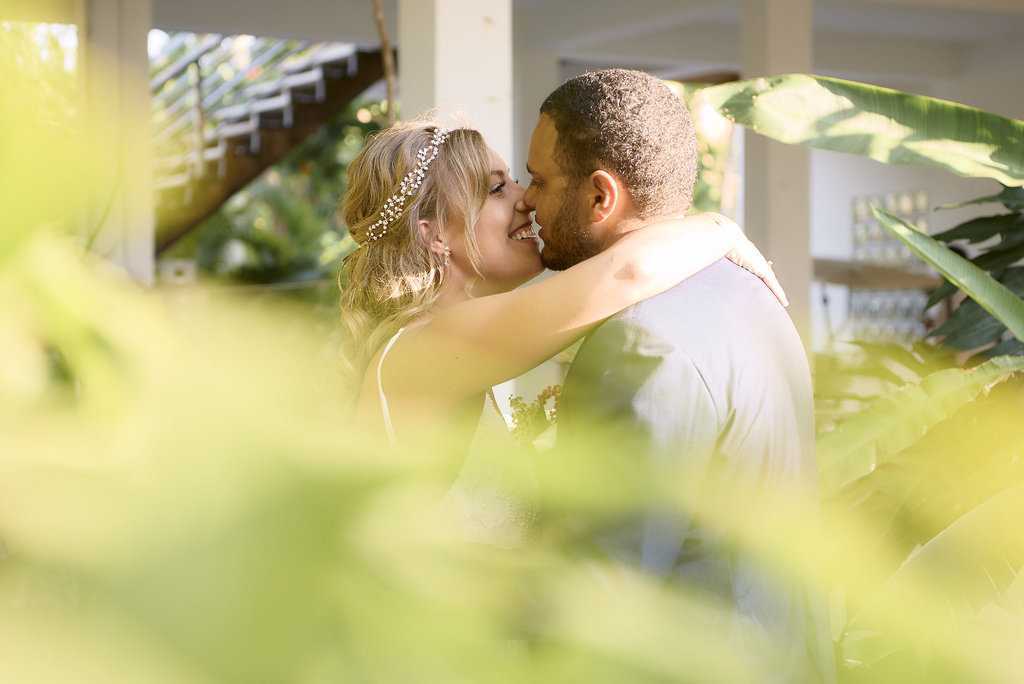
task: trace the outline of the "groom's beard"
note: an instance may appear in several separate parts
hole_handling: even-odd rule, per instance
[[[596,254],[601,251],[588,230],[583,227],[579,219],[577,208],[571,198],[565,198],[549,226],[544,226],[544,244],[541,254],[542,263],[546,268],[556,271],[562,271]]]

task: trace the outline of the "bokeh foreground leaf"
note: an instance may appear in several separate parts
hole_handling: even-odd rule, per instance
[[[1024,485],[1018,485],[994,496],[969,512],[937,535],[909,558],[850,622],[850,632],[853,636],[845,646],[845,658],[865,668],[903,649],[911,658],[932,661],[928,667],[952,676],[952,681],[1012,681],[1014,670],[1006,668],[1016,650],[1004,652],[999,651],[1024,636],[1024,622],[1016,622],[1016,638],[983,643],[970,638],[977,635],[959,630],[959,621],[979,615],[1016,586],[1019,592],[1019,578],[1024,567],[1024,538],[1018,533],[1024,518]],[[928,643],[928,653],[916,653],[917,645]],[[959,642],[965,638],[970,639],[965,650]]]
[[[822,436],[817,443],[822,496],[827,497],[848,482],[866,475],[895,454],[917,442],[924,433],[995,384],[1005,381],[1024,369],[1024,357],[999,357],[972,369],[944,369],[929,375],[918,384],[910,384],[880,397],[861,412],[841,424],[833,431]]]

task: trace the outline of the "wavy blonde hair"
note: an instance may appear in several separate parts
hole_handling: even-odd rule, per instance
[[[349,186],[341,202],[342,215],[350,234],[360,247],[345,259],[347,286],[341,288],[340,307],[343,332],[341,367],[355,399],[367,366],[374,354],[398,329],[429,312],[439,296],[446,277],[444,257],[428,248],[436,234],[451,235],[456,231],[464,232],[467,254],[477,276],[481,276],[480,255],[472,228],[476,223],[488,194],[490,175],[489,149],[478,131],[466,128],[451,129],[415,194],[406,201],[401,214],[390,224],[385,235],[376,240],[367,240],[367,230],[377,220],[388,199],[398,192],[402,179],[416,166],[416,152],[429,146],[438,122],[423,118],[394,124],[371,138],[348,167]],[[422,235],[417,224],[422,220],[430,222],[427,236]]]

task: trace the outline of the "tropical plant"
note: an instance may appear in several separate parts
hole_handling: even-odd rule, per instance
[[[81,217],[77,199],[70,193],[52,193],[43,179],[49,179],[56,187],[81,188],[86,177],[79,177],[81,167],[74,163],[54,163],[55,158],[75,162],[74,155],[82,152],[82,122],[77,105],[79,80],[74,65],[76,34],[73,27],[13,21],[0,21],[0,111],[0,150],[0,202],[7,210],[0,236],[0,258],[5,247],[14,245],[25,238],[23,226],[39,224],[60,224],[65,232],[74,232]]]
[[[1010,186],[1019,186],[1024,175],[1024,122],[954,103],[861,83],[810,75],[795,74],[726,83],[705,89],[703,96],[727,118],[768,137],[787,143],[869,157],[883,163],[941,168],[962,176],[992,178]]]
[[[619,568],[584,561],[563,543],[579,527],[573,519],[540,520],[533,542],[513,551],[460,541],[429,511],[449,483],[446,452],[399,460],[363,437],[360,423],[339,404],[322,336],[306,312],[279,301],[257,309],[215,299],[187,328],[169,317],[165,304],[62,237],[47,197],[85,196],[89,173],[112,157],[69,152],[56,131],[1,96],[30,80],[16,70],[0,81],[1,191],[10,202],[0,245],[0,587],[0,680],[101,682],[342,681],[491,682],[553,681],[634,682],[732,682],[752,679],[744,661],[751,653],[709,639],[705,626],[721,617],[709,596],[685,594]],[[825,551],[835,583],[840,648],[850,680],[1018,682],[1024,596],[1020,547],[1022,440],[996,427],[1021,411],[1013,380],[998,381],[1014,369],[1004,357],[961,374],[930,375],[912,395],[914,424],[928,429],[922,440],[896,426],[875,436],[874,470],[855,433],[828,457],[840,484],[822,545],[798,543],[791,531],[801,522],[767,514],[748,535],[771,566],[814,572],[817,553]],[[652,493],[670,506],[676,481],[646,482],[630,458],[609,471],[593,467],[593,454],[580,452],[561,465],[549,458],[545,505],[593,520],[644,504]],[[1018,308],[985,276],[936,251],[932,258],[1013,330],[1019,330]],[[36,173],[63,153],[69,162],[58,189]],[[745,502],[709,497],[715,513],[727,516]],[[991,404],[959,425],[950,419],[986,402]],[[925,254],[935,247],[894,223]]]
[[[364,143],[366,136],[381,128],[383,115],[380,103],[358,100],[338,116],[229,200],[167,252],[167,257],[194,258],[200,274],[232,283],[293,285],[303,283],[309,286],[283,289],[284,294],[314,301],[325,311],[334,311],[341,260],[355,247],[336,209],[347,184],[346,167]]]
[[[672,82],[673,86],[683,99],[691,113],[696,131],[698,172],[693,192],[692,211],[718,211],[731,216],[735,209],[738,175],[734,167],[737,161],[732,145],[734,126],[726,122],[712,109],[706,106],[702,98],[703,87],[693,84]]]
[[[932,236],[949,246],[956,245],[974,245],[976,252],[971,262],[988,273],[1019,297],[1024,296],[1024,268],[1016,265],[1024,256],[1024,188],[1005,186],[998,194],[951,205],[941,205],[939,209],[955,208],[972,204],[1002,203],[1008,212],[976,218]],[[960,301],[946,321],[932,332],[942,346],[955,351],[981,349],[970,362],[977,362],[1002,354],[1019,354],[1024,351],[1024,344],[1007,330],[1006,326],[973,299]],[[934,292],[927,303],[929,307],[952,298],[958,290],[952,282],[947,281]],[[994,244],[990,244],[994,237],[998,239]]]
[[[882,395],[911,383],[918,384],[933,371],[956,366],[955,358],[944,350],[922,340],[911,344],[889,343],[878,343],[849,340],[832,344],[830,349],[817,352],[813,355],[814,393],[816,425],[816,435],[822,435],[832,431],[843,421],[858,413]]]
[[[1023,671],[1007,645],[1023,636],[1024,614],[1019,598],[1024,574],[1024,547],[1016,530],[1024,515],[1020,503],[1024,433],[1018,428],[1024,358],[1004,354],[1020,351],[1024,335],[1024,301],[1020,300],[1019,268],[1012,265],[1023,256],[1019,218],[1024,169],[1024,123],[964,106],[868,85],[808,75],[789,75],[720,85],[704,91],[725,116],[759,133],[788,143],[861,155],[886,163],[934,166],[962,175],[993,178],[1007,186],[997,195],[977,201],[1002,201],[1011,214],[969,222],[935,237],[978,241],[1000,234],[1001,242],[970,262],[912,226],[876,207],[873,212],[885,227],[949,280],[930,304],[961,290],[970,297],[938,332],[948,347],[963,348],[1003,340],[986,355],[991,358],[969,369],[949,368],[927,373],[910,358],[917,379],[885,394],[818,440],[822,491],[832,538],[830,557],[836,609],[832,617],[845,681],[1016,681]],[[845,572],[867,547],[879,558],[872,575]]]
[[[146,290],[62,235],[54,225],[67,207],[64,197],[90,197],[89,175],[108,171],[114,156],[69,149],[56,126],[32,116],[32,73],[13,70],[0,83],[0,175],[7,220],[0,234],[0,636],[0,681],[151,682],[327,681],[504,682],[543,681],[642,682],[748,680],[747,651],[710,640],[703,626],[719,617],[710,597],[663,590],[658,582],[618,567],[582,561],[561,544],[565,531],[540,520],[533,542],[512,550],[460,541],[436,514],[435,502],[451,486],[447,448],[401,460],[366,438],[359,420],[344,409],[330,366],[331,351],[304,304],[274,300],[255,308],[227,295],[209,299],[186,325],[171,315],[168,300]],[[589,454],[580,453],[558,476],[549,500],[599,515],[616,507],[642,505],[644,490],[626,478],[581,468]],[[779,524],[758,537],[779,549],[790,528]],[[802,563],[807,548],[783,557]]]

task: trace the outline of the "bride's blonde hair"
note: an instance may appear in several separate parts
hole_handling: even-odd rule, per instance
[[[389,199],[400,192],[401,181],[416,167],[418,151],[430,148],[433,135],[441,124],[424,118],[394,124],[369,140],[348,167],[349,186],[341,202],[342,216],[353,239],[361,246],[344,261],[347,285],[341,289],[340,306],[343,337],[341,367],[354,392],[358,392],[365,369],[376,351],[400,328],[429,311],[439,297],[445,278],[445,257],[428,248],[436,234],[449,235],[462,230],[468,257],[478,277],[481,272],[480,257],[473,230],[488,193],[490,174],[489,149],[478,131],[465,128],[450,130],[426,172],[421,183],[379,239],[369,239],[368,230],[378,221]],[[427,235],[422,235],[418,225],[421,220],[428,221]]]

